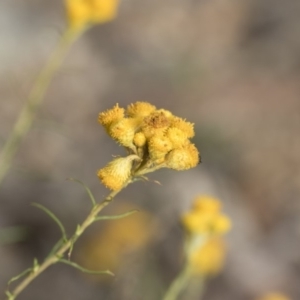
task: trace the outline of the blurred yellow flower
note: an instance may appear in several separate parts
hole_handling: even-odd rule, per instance
[[[224,241],[220,238],[211,238],[206,241],[204,245],[200,246],[197,250],[193,251],[189,257],[189,264],[194,274],[199,274],[209,276],[215,275],[219,273],[222,269],[224,264],[226,249]]]
[[[82,265],[86,268],[93,270],[103,270],[108,269],[114,272],[122,263],[125,256],[140,250],[149,243],[152,235],[152,230],[151,223],[153,219],[149,213],[138,208],[139,212],[121,219],[104,221],[106,223],[101,222],[101,226],[103,230],[96,231],[84,244],[81,249],[79,259]],[[123,203],[113,212],[117,214],[123,213],[132,209],[133,204]],[[137,208],[135,204],[133,208]]]
[[[275,292],[273,293],[269,293],[260,298],[256,299],[259,300],[291,300],[290,298],[280,293]]]
[[[192,210],[186,213],[182,217],[182,221],[183,225],[188,232],[192,234],[225,234],[230,230],[231,226],[231,222],[228,217],[221,213],[221,202],[213,197],[207,196],[201,196],[196,198],[193,206]]]
[[[117,9],[119,4],[119,0],[65,0],[68,20],[70,27],[74,29],[79,30],[91,24],[100,23],[104,23],[112,20],[116,17]]]

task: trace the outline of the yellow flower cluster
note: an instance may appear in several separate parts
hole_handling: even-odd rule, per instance
[[[201,274],[206,276],[210,276],[219,273],[223,266],[225,258],[226,246],[221,236],[229,231],[231,227],[231,221],[227,216],[221,213],[221,204],[219,200],[209,196],[198,196],[195,200],[191,211],[185,213],[182,217],[182,223],[188,234],[186,252],[188,264],[194,274]]]
[[[229,218],[225,215],[221,213],[221,204],[219,200],[214,198],[210,196],[200,196],[195,199],[194,204],[192,210],[186,213],[182,217],[182,223],[186,230],[191,234],[197,234],[195,235],[204,234],[223,234],[229,231],[231,227],[231,222]]]
[[[112,20],[115,18],[119,2],[119,0],[65,0],[69,25],[72,28],[78,30],[88,25],[95,23],[104,23]]]
[[[192,267],[193,273],[196,274],[201,274],[210,276],[218,274],[222,270],[224,263],[226,251],[225,243],[224,243],[223,239],[216,237],[208,239],[201,247],[191,253],[189,259],[189,263]]]
[[[102,169],[98,171],[98,176],[104,185],[112,190],[118,190],[127,182],[131,179],[138,177],[161,168],[169,168],[177,170],[186,170],[195,167],[199,162],[199,153],[195,145],[190,142],[190,138],[194,137],[194,131],[193,124],[173,115],[171,112],[164,109],[159,109],[147,102],[137,102],[129,105],[126,109],[122,108],[117,104],[112,108],[99,114],[98,121],[105,129],[111,138],[112,138],[125,148],[129,153],[127,157],[119,158],[115,159]]]
[[[290,300],[290,298],[280,293],[275,292],[273,293],[269,293],[262,297],[257,300]]]
[[[139,212],[130,216],[118,220],[108,221],[103,225],[94,231],[94,232],[84,243],[79,254],[79,262],[86,268],[93,270],[99,270],[108,269],[114,272],[120,266],[121,266],[127,254],[132,254],[142,249],[151,241],[153,234],[152,221],[153,223],[153,216],[141,208],[137,207],[134,203],[134,207],[139,209]],[[133,205],[132,203],[123,202],[115,208],[113,213],[120,214],[132,209]],[[102,279],[108,277],[100,277]]]

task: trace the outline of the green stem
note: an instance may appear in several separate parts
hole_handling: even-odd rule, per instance
[[[25,277],[16,287],[13,291],[9,293],[7,300],[14,300],[29,284],[45,270],[50,266],[58,262],[63,255],[72,247],[75,242],[83,233],[96,219],[100,211],[109,204],[120,191],[127,186],[131,182],[126,182],[122,188],[116,191],[111,192],[102,202],[93,207],[93,208],[87,217],[80,226],[78,226],[75,232],[70,239],[69,239],[58,248],[54,253],[47,257],[41,265],[37,266],[35,270]]]
[[[62,63],[70,47],[81,33],[68,28],[64,33],[61,39],[48,62],[38,76],[25,104],[24,105],[8,139],[2,149],[0,157],[0,186],[11,165],[14,157],[22,141],[31,127],[37,111],[39,108],[44,98],[45,93],[52,79]]]
[[[186,287],[190,279],[191,275],[191,269],[188,263],[186,265],[182,271],[175,280],[174,280],[164,296],[163,300],[176,300],[180,294]]]
[[[203,296],[205,289],[205,279],[204,275],[199,275],[192,278],[192,279],[189,285],[186,295],[185,294],[186,299],[190,299],[191,300],[195,299],[199,300],[203,298]]]

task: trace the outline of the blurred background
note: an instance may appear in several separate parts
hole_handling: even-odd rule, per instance
[[[148,101],[160,108],[165,108],[195,124],[196,136],[193,141],[201,151],[202,163],[197,168],[183,172],[162,170],[150,175],[150,179],[160,181],[161,185],[151,182],[139,182],[130,186],[117,197],[112,205],[104,210],[105,214],[121,213],[138,208],[141,213],[116,221],[106,221],[92,226],[75,245],[73,260],[86,267],[110,268],[117,276],[88,276],[65,265],[56,265],[47,270],[20,295],[20,299],[63,299],[158,300],[182,267],[183,235],[179,220],[181,214],[190,208],[192,201],[198,195],[209,194],[222,200],[225,213],[232,219],[234,229],[227,235],[228,253],[225,267],[222,273],[208,282],[203,300],[251,300],[269,291],[279,291],[300,300],[300,137],[300,2],[296,0],[165,0],[122,0],[117,19],[113,22],[93,27],[74,44],[63,66],[52,83],[32,129],[21,146],[13,165],[0,190],[0,291],[4,291],[7,280],[32,265],[33,257],[42,260],[60,236],[59,230],[50,218],[30,204],[35,201],[46,206],[61,219],[70,234],[91,210],[89,200],[81,185],[64,180],[70,176],[84,181],[92,190],[99,202],[108,192],[99,182],[95,173],[116,155],[124,154],[124,150],[108,137],[97,121],[98,113],[118,103],[124,107],[135,101]],[[62,1],[14,0],[0,0],[0,145],[4,144],[39,71],[46,61],[65,27],[65,13]]]

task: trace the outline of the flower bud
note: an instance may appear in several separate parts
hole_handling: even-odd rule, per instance
[[[86,26],[90,24],[97,23],[104,23],[110,21],[114,19],[116,15],[119,2],[119,0],[65,0],[69,25],[73,29],[80,30]]]
[[[170,127],[167,131],[166,135],[172,143],[174,149],[175,148],[179,148],[183,146],[188,142],[187,135],[180,129],[174,127]]]
[[[147,102],[136,102],[129,105],[128,106],[126,112],[129,117],[145,117],[149,115],[153,112],[155,111],[156,107]]]
[[[133,139],[134,137],[137,124],[137,120],[132,118],[124,118],[114,123],[109,127],[108,132],[111,137],[115,140],[119,142],[122,146],[127,147],[132,149],[136,147],[133,144]]]
[[[173,117],[171,121],[171,127],[174,127],[179,129],[185,133],[188,139],[194,137],[195,134],[194,129],[194,124],[186,121],[184,119],[177,117]]]
[[[195,167],[199,162],[199,153],[197,149],[194,144],[189,143],[183,147],[172,150],[167,156],[166,159],[166,163],[168,167],[177,170],[186,170]]]
[[[140,160],[140,158],[136,155],[130,155],[130,156],[119,158],[117,158],[112,161],[106,166],[98,171],[98,176],[102,183],[108,188],[112,190],[117,190],[121,188],[131,176],[132,162],[135,160]]]
[[[161,164],[163,162],[166,155],[172,148],[172,144],[170,140],[166,137],[158,134],[159,135],[155,135],[149,140],[148,147],[149,155],[151,159],[152,160],[157,163],[157,159]]]
[[[109,109],[103,112],[99,113],[98,122],[102,125],[107,129],[113,123],[119,121],[124,118],[124,108],[120,108],[118,104],[117,104],[111,109]]]
[[[139,132],[135,134],[133,140],[134,144],[138,147],[143,147],[146,143],[146,139],[145,135],[141,132]]]

